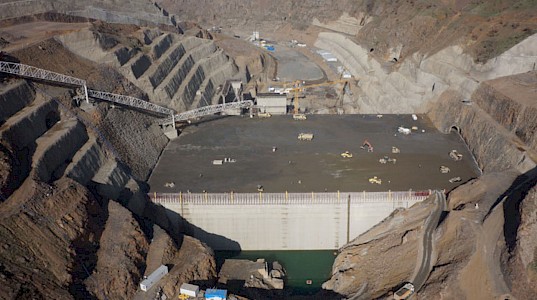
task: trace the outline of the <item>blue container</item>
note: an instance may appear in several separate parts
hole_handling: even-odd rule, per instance
[[[205,292],[205,299],[216,300],[223,300],[227,299],[227,290],[213,289],[207,289]]]

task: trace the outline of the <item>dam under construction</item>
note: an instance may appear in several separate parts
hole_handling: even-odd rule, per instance
[[[114,0],[94,1],[10,0],[0,4],[0,299],[185,299],[184,286],[199,287],[198,300],[211,289],[227,290],[229,299],[389,299],[402,295],[424,299],[531,299],[535,293],[536,210],[537,112],[536,102],[537,6],[527,1],[445,1],[431,5],[428,1],[323,1],[294,3],[282,1],[168,1]]]
[[[269,118],[229,117],[217,119],[188,127],[166,147],[149,180],[151,201],[167,208],[168,217],[173,224],[217,250],[319,250],[338,249],[388,216],[397,208],[407,208],[427,198],[432,190],[449,190],[480,175],[474,159],[456,130],[446,133],[438,132],[424,115],[308,115],[306,120],[296,121],[289,114]],[[313,134],[313,140],[299,140],[298,135],[304,132]],[[402,133],[399,128],[415,128],[409,133]],[[460,155],[457,159],[449,155],[454,151]]]

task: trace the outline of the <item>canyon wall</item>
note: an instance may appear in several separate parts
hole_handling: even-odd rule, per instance
[[[484,64],[475,64],[471,56],[464,54],[462,48],[453,45],[430,56],[417,53],[399,63],[392,60],[383,61],[371,55],[370,49],[366,49],[342,34],[324,32],[319,34],[315,46],[332,52],[347,68],[358,81],[361,92],[357,100],[361,113],[421,113],[426,112],[427,104],[438,98],[442,92],[448,89],[456,90],[465,98],[469,98],[482,81],[534,70],[537,59],[537,35],[533,35],[498,57]]]

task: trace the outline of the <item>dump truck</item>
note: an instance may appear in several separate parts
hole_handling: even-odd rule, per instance
[[[301,133],[298,135],[298,139],[301,140],[309,141],[313,140],[314,135],[311,133]]]

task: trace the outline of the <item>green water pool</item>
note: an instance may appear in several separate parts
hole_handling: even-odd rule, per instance
[[[321,290],[322,283],[329,279],[337,250],[309,250],[305,251],[301,250],[297,251],[218,251],[215,252],[218,271],[226,259],[246,259],[254,261],[259,258],[263,258],[270,263],[277,260],[284,268],[286,272],[285,289],[294,295],[310,295],[316,293]]]

